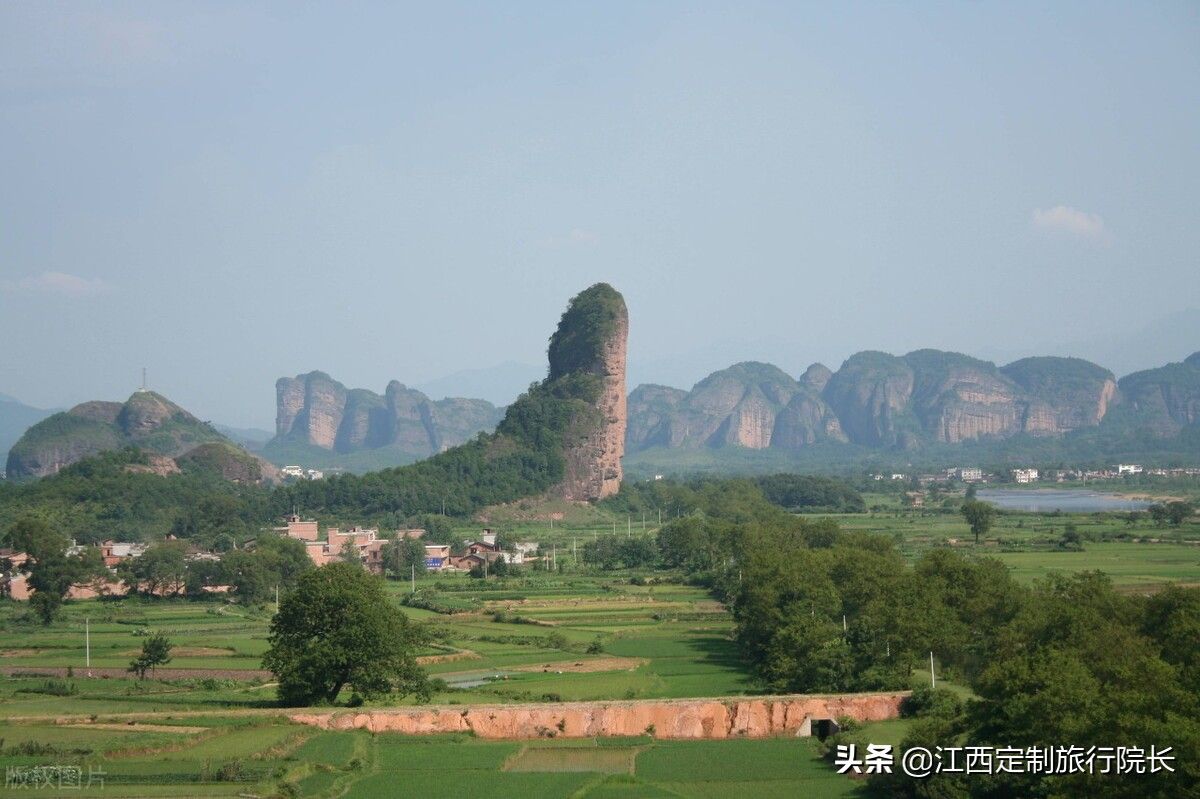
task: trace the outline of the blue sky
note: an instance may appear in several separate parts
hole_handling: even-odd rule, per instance
[[[271,424],[275,377],[322,368],[348,384],[381,389],[392,377],[410,384],[507,362],[542,364],[547,339],[569,295],[600,279],[619,287],[631,308],[631,377],[687,385],[735,359],[768,359],[796,374],[815,359],[834,367],[854,350],[941,347],[996,357],[1076,349],[1200,306],[1200,5],[1194,3],[712,4],[88,4],[10,3],[0,6],[0,181],[0,391],[46,406],[128,395],[148,366],[152,385],[204,417],[232,424]]]

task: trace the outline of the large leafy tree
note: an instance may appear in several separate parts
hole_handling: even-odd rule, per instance
[[[69,556],[65,553],[69,543],[65,536],[58,533],[43,519],[36,517],[23,517],[8,530],[7,539],[9,545],[28,554],[29,587],[35,592],[31,598],[31,607],[44,624],[49,625],[58,614],[64,599],[71,586],[104,571],[103,564],[93,553],[89,556]]]
[[[981,536],[985,535],[991,529],[996,513],[994,506],[988,503],[972,499],[963,503],[960,511],[970,527],[975,539],[975,544],[979,543]]]
[[[288,706],[335,702],[345,686],[350,686],[356,698],[367,699],[394,692],[427,698],[429,691],[425,673],[417,666],[414,653],[424,635],[392,604],[379,579],[350,564],[332,563],[301,576],[294,590],[286,596],[271,624],[268,650],[262,663],[278,677],[280,700]]]
[[[133,588],[140,588],[150,595],[180,594],[184,589],[187,567],[185,545],[180,541],[164,541],[148,547],[142,556],[129,562],[128,569]]]
[[[240,600],[247,603],[264,602],[273,597],[276,589],[286,591],[295,585],[300,576],[312,568],[312,564],[305,551],[304,545],[298,540],[266,533],[258,538],[253,549],[230,551],[222,558],[223,576],[228,579]]]
[[[383,548],[382,557],[385,570],[389,576],[399,579],[408,579],[413,572],[424,573],[426,569],[424,544],[418,539],[410,538],[399,538],[388,542]]]

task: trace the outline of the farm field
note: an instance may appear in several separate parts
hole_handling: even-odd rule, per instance
[[[629,577],[581,577],[491,581],[484,587],[463,576],[420,579],[418,588],[439,586],[438,597],[463,606],[466,612],[447,614],[416,607],[403,608],[407,615],[428,626],[435,642],[421,653],[426,670],[448,683],[436,701],[475,702],[656,698],[744,694],[754,688],[729,636],[733,624],[728,612],[701,589],[671,584],[631,585]],[[21,620],[28,611],[19,603],[0,602],[0,668],[11,674],[25,672],[80,679],[86,674],[85,622],[89,631],[92,670],[109,688],[96,697],[86,688],[72,700],[77,707],[102,711],[179,710],[222,702],[234,707],[262,707],[274,696],[259,660],[266,647],[271,608],[250,609],[217,601],[132,599],[67,603],[61,618],[49,627]],[[154,679],[141,684],[124,673],[145,635],[163,634],[175,645],[171,662]],[[0,701],[0,716],[35,715],[61,702],[57,697],[23,692]],[[388,583],[397,600],[407,592],[408,583]]]
[[[836,773],[820,757],[816,739],[737,739],[725,741],[658,741],[650,737],[496,742],[461,736],[412,737],[358,732],[324,732],[270,717],[205,717],[156,717],[154,723],[15,724],[7,726],[1,763],[12,775],[30,767],[52,764],[57,768],[35,792],[40,796],[157,797],[280,796],[329,797],[554,797],[780,797],[791,796],[838,797],[855,795],[857,783]],[[898,739],[897,722],[889,722],[874,735],[881,743]],[[10,784],[8,792],[19,796],[21,788]]]
[[[424,738],[320,730],[289,724],[277,706],[271,677],[260,669],[273,607],[248,608],[219,599],[130,599],[68,602],[60,619],[48,627],[29,621],[25,605],[0,600],[0,766],[19,768],[40,765],[78,766],[82,781],[103,779],[91,788],[37,789],[45,796],[431,796],[630,797],[853,796],[859,786],[820,761],[815,739],[670,742],[651,738],[498,742],[451,736]],[[528,572],[521,578],[474,580],[462,574],[423,575],[414,582],[422,601],[402,609],[431,632],[431,643],[420,653],[426,670],[443,682],[432,701],[447,704],[674,698],[754,694],[758,688],[731,641],[732,617],[702,588],[670,582],[671,574],[646,570],[597,573],[578,570],[570,552],[586,536],[612,535],[595,519],[555,521],[513,521],[528,537],[555,543],[562,573]],[[1131,590],[1151,590],[1168,582],[1200,583],[1200,531],[1193,526],[1165,529],[1107,514],[1003,513],[984,541],[975,546],[957,514],[899,509],[835,517],[844,528],[892,537],[910,559],[930,547],[948,546],[1001,558],[1023,582],[1057,572],[1100,569]],[[171,663],[143,682],[124,671],[149,634],[165,634],[175,646]],[[899,720],[868,725],[865,732],[876,743],[899,743],[909,722]],[[1083,536],[1083,551],[1068,551],[1057,544],[1068,523]],[[407,581],[387,581],[387,593],[401,604],[415,587]],[[94,677],[85,676],[85,619]],[[623,535],[647,535],[630,522]]]
[[[861,514],[830,515],[842,528],[888,536],[895,540],[901,552],[911,560],[932,547],[950,546],[962,552],[997,557],[1011,567],[1016,578],[1026,583],[1055,571],[1064,573],[1093,570],[1106,571],[1116,585],[1134,588],[1161,585],[1168,582],[1200,583],[1200,524],[1193,523],[1161,528],[1144,519],[1132,523],[1121,513],[1061,513],[999,512],[989,533],[976,545],[964,520],[957,513],[934,510],[895,509]],[[1082,539],[1082,552],[1064,548],[1060,542],[1069,525]]]

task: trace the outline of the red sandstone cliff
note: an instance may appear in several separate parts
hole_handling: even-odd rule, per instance
[[[481,738],[502,739],[536,738],[552,734],[569,738],[608,736],[634,736],[650,734],[660,738],[687,739],[759,738],[779,735],[810,736],[812,721],[850,717],[864,722],[896,718],[905,693],[876,694],[804,695],[752,698],[657,700],[504,705],[434,706],[362,711],[308,712],[290,715],[292,721],[335,730],[361,729],[408,734],[472,733]]]
[[[601,283],[588,288],[572,299],[550,341],[548,382],[584,379],[594,379],[591,413],[582,413],[572,426],[565,444],[565,473],[563,481],[551,491],[553,495],[573,501],[595,501],[616,493],[620,488],[627,422],[626,373],[626,346],[628,331],[628,314],[622,295],[609,285]]]

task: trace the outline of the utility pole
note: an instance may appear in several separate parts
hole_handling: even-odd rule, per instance
[[[847,631],[847,625],[846,616],[847,615],[843,614],[843,632],[846,633]]]
[[[644,509],[642,512],[642,530],[645,531],[646,527],[646,515]]]
[[[279,587],[277,584],[275,587],[275,613],[278,614],[279,610]]]
[[[661,526],[662,522],[662,512],[660,507],[658,510],[658,525]]]
[[[90,618],[85,617],[85,660],[86,668],[90,669]],[[91,676],[89,671],[88,676]]]
[[[930,653],[930,661],[931,683],[931,688],[936,690],[936,681],[934,669],[934,658],[932,650]]]
[[[573,537],[572,542],[572,552],[573,560],[577,566],[578,565],[577,546],[577,539]]]
[[[556,546],[556,544],[552,544],[552,570],[557,571]]]
[[[631,538],[631,518],[629,514],[627,514],[627,538]]]
[[[410,564],[411,576],[410,575],[411,582],[411,589],[410,593],[415,593],[415,562]]]

